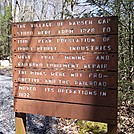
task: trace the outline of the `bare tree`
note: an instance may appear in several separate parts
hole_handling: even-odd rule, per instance
[[[4,55],[9,56],[11,55],[11,18],[12,20],[11,13],[11,0],[1,0],[0,3],[0,55]]]
[[[82,12],[83,12],[83,7],[80,2],[77,1],[79,0],[28,0],[30,1],[25,0],[21,1],[22,0],[17,0],[15,1],[17,2],[13,3],[13,21],[19,21],[17,22],[26,21],[44,20],[57,19],[64,19],[69,18],[80,17]],[[85,12],[85,9],[84,10]]]

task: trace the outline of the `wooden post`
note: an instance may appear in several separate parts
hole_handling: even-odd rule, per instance
[[[117,124],[108,124],[108,134],[117,134]]]
[[[15,115],[16,127],[16,134],[26,134],[26,114],[24,113],[17,113],[16,111]]]

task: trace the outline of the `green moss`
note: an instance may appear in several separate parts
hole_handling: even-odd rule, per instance
[[[84,120],[80,121],[77,121],[76,125],[77,124],[79,128],[79,134],[90,134],[92,132],[94,134],[106,134],[107,130],[107,124],[103,123],[96,122],[86,121],[82,121]]]

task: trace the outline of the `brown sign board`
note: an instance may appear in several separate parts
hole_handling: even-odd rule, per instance
[[[118,21],[117,17],[107,17],[99,18],[101,17],[97,17],[95,18],[84,18],[68,20],[60,20],[50,21],[28,22],[17,23],[13,23],[12,27],[13,35],[11,36],[15,37],[19,37],[34,36],[49,36],[68,35],[66,36],[73,35],[85,35],[104,34],[117,34],[118,28],[118,24],[117,26]]]
[[[117,43],[118,45],[117,35],[96,35],[92,36],[92,35],[90,36],[67,36],[49,37],[29,37],[13,38],[12,41],[13,45],[12,50],[14,52],[35,52],[40,53],[55,52],[70,52],[74,53],[79,52],[117,52]]]
[[[112,124],[116,124],[117,120],[117,108],[109,107],[96,106],[88,105],[80,105],[82,104],[77,105],[74,103],[64,103],[48,101],[32,100],[21,99],[15,98],[14,104],[15,108],[15,112],[30,113],[35,114],[39,114],[47,116],[52,116],[68,118],[79,119],[90,120],[95,121],[104,122]]]
[[[57,100],[59,102],[63,102],[80,104],[84,104],[97,105],[95,104],[102,106],[111,106],[116,107],[117,103],[117,90],[113,90],[109,89],[105,90],[106,89],[84,88],[73,87],[55,86],[42,85],[28,84],[22,84],[14,83],[14,97],[21,98],[29,99],[42,100],[53,101]]]
[[[83,69],[100,70],[117,70],[117,54],[103,54],[81,53],[83,54],[75,53],[44,53],[46,54],[40,53],[20,53],[16,53],[14,54],[13,55],[13,65],[14,67],[37,68],[51,68],[68,69]]]
[[[104,122],[112,124],[117,124],[117,88],[118,52],[118,18],[114,16],[112,17],[104,17],[86,18],[76,19],[30,22],[21,22],[12,24],[12,48],[13,68],[14,106],[15,112],[29,113],[60,117],[81,119]]]
[[[55,85],[71,86],[78,87],[87,87],[102,88],[106,88],[117,89],[117,73],[115,72],[108,72],[98,71],[80,70],[63,70],[37,69],[36,69],[17,68],[13,71],[14,78],[13,79],[14,82],[25,83],[38,84]]]

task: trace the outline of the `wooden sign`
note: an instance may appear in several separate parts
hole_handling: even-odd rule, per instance
[[[70,52],[74,53],[79,52],[117,52],[117,36],[115,35],[94,35],[89,36],[67,36],[49,37],[28,37],[14,38],[12,41],[13,44],[12,49],[13,52],[35,52],[40,53],[55,52]]]
[[[104,89],[107,88],[116,89],[117,87],[117,73],[115,72],[107,72],[83,70],[65,70],[41,69],[32,69],[20,68],[16,68],[13,72],[14,77],[13,81],[15,82],[24,83],[30,83],[52,85],[61,85],[65,86],[82,87],[91,87]]]
[[[12,27],[13,33],[13,37],[17,37],[34,36],[39,36],[37,37],[44,36],[50,36],[67,35],[86,35],[103,34],[117,34],[117,28],[118,30],[117,21],[117,17],[113,17],[101,18],[98,17],[94,18],[86,18],[67,20],[60,20],[50,21],[40,22],[42,21],[36,22],[27,22],[17,23],[13,23]]]
[[[31,53],[17,53],[13,54],[13,56],[14,59],[13,62],[14,67],[37,68],[47,68],[72,69],[83,69],[100,70],[117,70],[117,54],[101,54],[81,53],[83,54],[77,53],[44,53],[35,53],[37,54]]]
[[[15,107],[15,111],[18,112],[26,113],[39,114],[49,116],[54,116],[67,118],[67,117],[71,118],[87,120],[97,121],[102,122],[102,121],[108,123],[112,124],[116,124],[117,120],[117,109],[116,109],[112,107],[104,107],[100,106],[85,105],[70,103],[62,103],[58,102],[44,101],[35,100],[27,99],[20,99],[16,98],[14,102]]]
[[[63,86],[56,86],[42,85],[24,84],[19,84],[15,83],[14,86],[14,96],[18,98],[33,99],[33,98],[36,100],[44,100],[53,101],[57,100],[59,102],[73,103],[80,104],[89,104],[96,105],[96,102],[98,106],[111,106],[116,107],[117,103],[117,95],[116,97],[117,92],[116,90],[106,89],[108,90],[103,89],[91,88],[83,88]],[[108,101],[105,101],[106,100]]]
[[[12,37],[13,79],[14,108],[16,112],[39,114],[51,116],[82,119],[105,122],[112,124],[117,124],[117,88],[118,82],[117,78],[118,62],[118,30],[118,18],[113,16],[114,17],[103,17],[87,18],[64,20],[43,21],[35,22],[28,22],[12,23]]]

